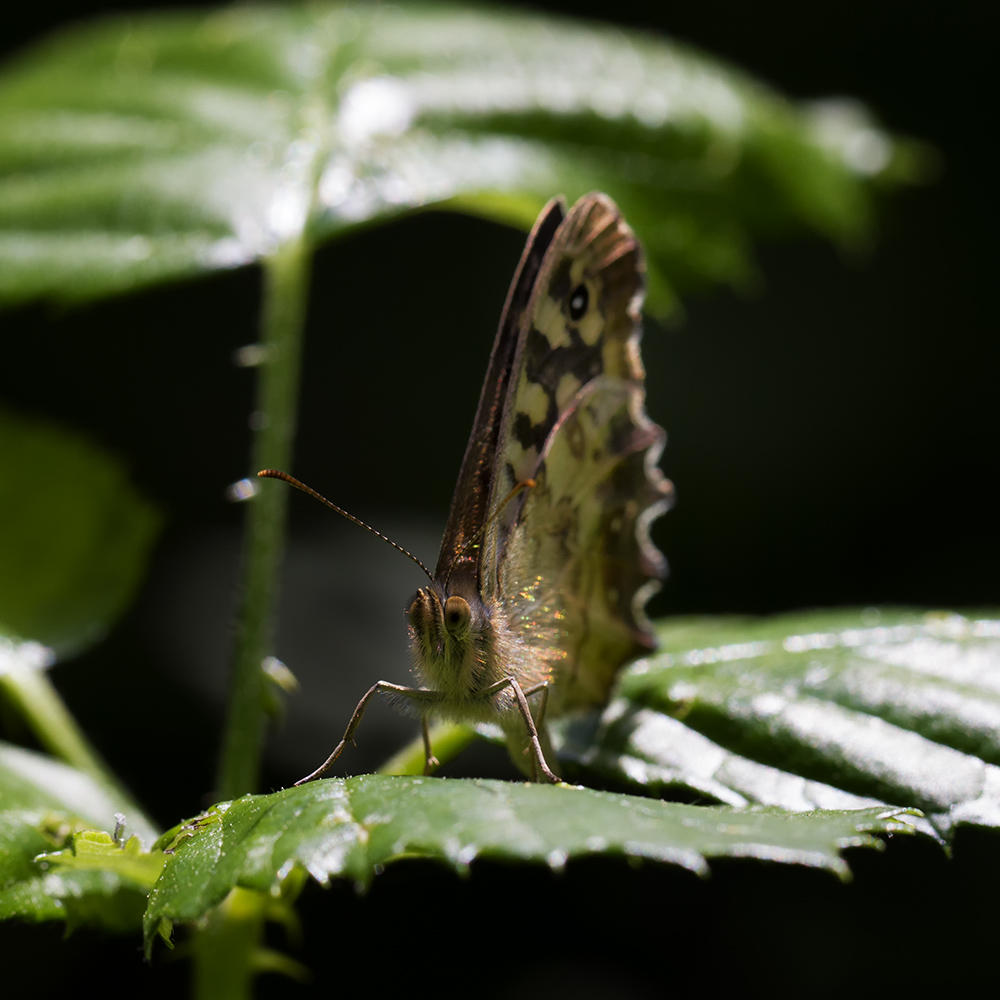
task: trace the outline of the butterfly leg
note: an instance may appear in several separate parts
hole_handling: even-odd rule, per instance
[[[492,685],[480,693],[484,697],[488,697],[508,687],[513,691],[521,715],[526,727],[533,756],[532,760],[536,781],[540,772],[544,780],[550,783],[557,784],[561,782],[560,778],[552,772],[547,764],[542,749],[536,725],[527,702],[525,692],[514,677],[508,676]],[[537,686],[531,689],[532,693],[538,690]]]
[[[376,693],[390,693],[420,700],[439,701],[440,697],[439,693],[403,686],[379,680],[367,691],[358,704],[343,737],[334,750],[322,765],[310,774],[295,782],[295,786],[304,784],[318,777],[326,771],[340,755],[348,743],[354,743],[353,738],[369,703]],[[430,746],[425,739],[425,749]]]
[[[529,698],[541,691],[540,705],[534,716],[536,729],[538,733],[540,743],[544,738],[546,748],[551,750],[544,727],[544,722],[549,690],[549,682],[542,682],[524,691],[525,699]],[[532,779],[538,781],[538,770],[535,757],[532,756]],[[530,743],[524,750],[525,755],[531,748]]]
[[[544,724],[544,720],[547,704],[549,690],[549,686],[548,682],[542,682],[524,692],[526,699],[539,692],[542,694],[540,707],[537,714],[536,725],[540,731]]]
[[[423,714],[421,717],[422,736],[425,754],[425,758],[424,775],[430,775],[440,764],[437,758],[433,756],[430,739],[429,727],[427,715]]]
[[[542,750],[537,728],[530,711],[525,693],[514,678],[509,676],[508,680],[518,702],[519,708],[527,729],[534,756],[534,765],[548,783],[559,784],[561,779],[553,773],[547,764]],[[536,772],[536,781],[538,777]]]

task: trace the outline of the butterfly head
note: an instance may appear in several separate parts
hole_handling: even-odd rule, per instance
[[[410,604],[408,614],[411,643],[418,672],[425,683],[458,699],[468,697],[482,682],[484,669],[491,659],[490,650],[494,648],[493,617],[477,595],[448,593],[438,581],[419,589]]]
[[[462,646],[474,639],[473,633],[481,633],[484,619],[482,604],[477,599],[469,600],[457,594],[448,595],[439,584],[435,583],[417,591],[409,606],[408,617],[412,638],[429,655],[443,655],[445,648]]]

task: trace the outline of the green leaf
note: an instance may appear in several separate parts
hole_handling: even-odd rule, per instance
[[[850,808],[882,802],[922,809],[943,835],[960,824],[1000,827],[1000,622],[997,617],[868,609],[864,611],[815,612],[762,619],[681,619],[660,623],[659,634],[665,652],[633,666],[620,680],[619,695],[599,719],[568,727],[563,750],[574,774],[658,792],[692,794],[735,805],[758,803],[790,809]]]
[[[134,490],[120,464],[106,452],[78,435],[55,426],[0,412],[0,577],[0,635],[42,643],[64,657],[97,640],[128,604],[140,582],[160,521],[155,509]]]
[[[65,817],[38,812],[2,810],[0,814],[0,900],[0,919],[15,918],[32,921],[63,920],[72,928],[82,925],[97,926],[115,932],[134,932],[139,925],[148,889],[144,884],[107,870],[84,870],[56,869],[39,857],[64,842],[71,828],[67,826]]]
[[[896,144],[873,124],[861,106],[839,102],[797,107],[734,69],[693,50],[656,36],[524,13],[445,7],[315,4],[270,7],[243,5],[211,14],[181,12],[109,20],[67,31],[23,54],[0,79],[0,300],[84,298],[259,260],[305,235],[313,242],[426,205],[445,205],[528,227],[544,201],[560,190],[573,199],[594,187],[609,190],[641,233],[650,255],[654,307],[670,304],[673,286],[747,280],[752,270],[748,249],[752,235],[805,228],[838,240],[856,242],[869,227],[871,185],[904,177],[916,148]]]
[[[120,842],[107,832],[98,830],[86,830],[75,834],[69,847],[40,855],[36,860],[67,869],[82,871],[110,871],[120,874],[123,878],[150,889],[162,870],[164,859],[162,853],[144,850],[142,840],[134,835]]]
[[[160,834],[141,812],[134,809],[115,786],[103,784],[92,776],[37,752],[0,742],[0,811],[18,810],[59,814],[73,817],[79,828],[109,829],[114,827],[116,814],[124,812],[129,829],[151,844]]]
[[[723,857],[757,858],[824,868],[843,878],[850,873],[838,851],[848,846],[878,846],[875,834],[912,831],[915,817],[886,807],[793,815],[778,811],[689,806],[572,787],[465,780],[368,775],[346,779],[328,779],[262,796],[249,796],[217,806],[191,823],[165,834],[158,845],[172,851],[151,896],[144,922],[148,946],[162,925],[197,920],[239,886],[266,895],[276,893],[286,879],[303,870],[322,884],[334,877],[348,877],[364,887],[389,862],[410,857],[434,858],[461,872],[479,857],[536,863],[558,869],[574,858],[598,854],[680,865],[702,875],[708,872],[708,859]]]
[[[119,838],[118,843],[106,833],[87,832],[92,828],[115,827],[117,814],[125,805],[114,789],[105,787],[88,775],[42,755],[1,743],[0,747],[0,919],[12,917],[35,921],[66,920],[70,927],[85,924],[120,932],[137,930],[147,894],[162,864],[157,855],[142,851],[139,837]],[[132,810],[126,817],[127,825],[150,843],[157,834],[141,812]]]

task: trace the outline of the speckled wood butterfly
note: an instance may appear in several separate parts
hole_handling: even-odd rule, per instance
[[[640,244],[610,198],[592,192],[566,212],[563,199],[555,199],[542,211],[529,237],[507,297],[434,573],[412,600],[407,613],[418,688],[377,681],[361,699],[342,739],[325,763],[302,782],[322,774],[352,739],[370,699],[380,692],[416,711],[422,719],[427,772],[434,767],[427,717],[501,724],[515,760],[536,779],[558,781],[544,750],[543,717],[602,704],[621,665],[654,647],[643,607],[666,567],[648,536],[648,524],[668,506],[672,488],[656,467],[665,433],[646,416],[639,345],[644,266]],[[267,470],[259,475],[301,484],[285,474]]]

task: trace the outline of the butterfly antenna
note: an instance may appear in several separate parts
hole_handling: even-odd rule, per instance
[[[536,481],[530,478],[521,481],[515,485],[499,505],[494,513],[486,519],[484,523],[455,556],[450,565],[446,582],[450,579],[451,573],[454,567],[481,538],[494,520],[498,518],[509,503],[523,491],[536,486]]]
[[[311,488],[287,473],[279,470],[266,469],[258,472],[257,476],[261,478],[269,478],[281,480],[314,498],[355,524],[363,528],[379,538],[410,559],[433,581],[432,574],[419,558],[377,530],[332,502]]]

